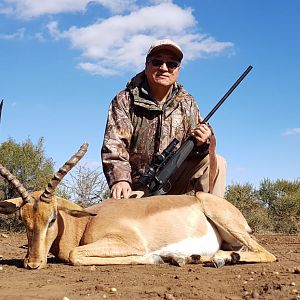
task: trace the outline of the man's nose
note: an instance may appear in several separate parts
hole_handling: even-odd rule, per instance
[[[166,62],[162,62],[164,63],[160,66],[161,71],[162,70],[168,71],[168,66],[167,68]]]

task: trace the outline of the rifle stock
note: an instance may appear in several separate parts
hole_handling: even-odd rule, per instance
[[[164,166],[153,178],[148,187],[151,195],[157,195],[164,194],[168,192],[169,191],[165,190],[167,184],[170,178],[174,173],[181,165],[185,160],[193,149],[194,147],[194,141],[191,139],[187,139],[183,144],[173,155]]]

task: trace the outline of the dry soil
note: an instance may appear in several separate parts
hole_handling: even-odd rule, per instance
[[[164,299],[174,300],[187,299],[300,299],[300,236],[268,235],[256,236],[259,242],[278,257],[278,263],[248,264],[229,266],[218,269],[196,265],[187,265],[183,267],[177,267],[169,265],[91,266],[80,267],[64,264],[50,256],[48,260],[48,268],[40,270],[27,270],[23,268],[23,259],[26,253],[26,234],[0,232],[0,299],[58,299],[62,300],[91,299],[128,299],[132,300],[149,299],[153,300]]]

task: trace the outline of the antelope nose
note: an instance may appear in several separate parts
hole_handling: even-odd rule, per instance
[[[33,270],[36,269],[42,268],[43,266],[43,262],[41,261],[26,261],[24,262],[25,268]]]
[[[41,264],[33,263],[28,263],[26,266],[27,269],[38,269],[40,265]]]

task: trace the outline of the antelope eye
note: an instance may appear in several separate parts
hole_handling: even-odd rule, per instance
[[[51,224],[55,222],[56,220],[56,218],[55,218],[51,220],[50,223]]]
[[[49,226],[52,226],[55,222],[57,218],[55,215],[49,223]]]

